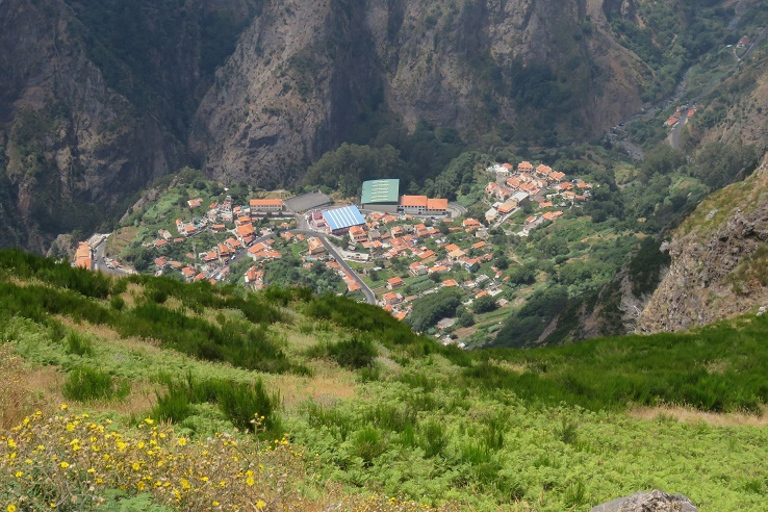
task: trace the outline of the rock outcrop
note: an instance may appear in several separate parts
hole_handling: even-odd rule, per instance
[[[768,165],[765,161],[746,181],[733,184],[715,193],[702,202],[694,213],[675,232],[669,245],[669,251],[672,261],[670,268],[638,320],[637,332],[653,332],[685,330],[741,314],[768,301],[768,207]]]
[[[689,499],[679,494],[671,495],[658,490],[655,490],[649,493],[637,493],[625,498],[620,498],[593,508],[590,512],[697,512],[697,509]]]

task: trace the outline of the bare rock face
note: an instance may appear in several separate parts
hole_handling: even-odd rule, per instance
[[[78,37],[73,34],[77,22],[63,2],[52,0],[37,2],[6,0],[0,3],[0,140],[6,159],[5,165],[0,166],[0,174],[15,201],[6,203],[5,208],[30,234],[26,245],[41,250],[55,233],[72,230],[88,215],[99,218],[98,208],[107,208],[125,194],[142,186],[153,178],[176,169],[182,146],[152,116],[137,116],[130,102],[107,86],[101,72],[89,59]],[[80,202],[92,204],[91,211],[74,207]]]
[[[610,502],[593,508],[590,512],[697,512],[697,509],[689,499],[679,494],[671,495],[658,490],[655,490],[649,493],[636,493],[631,496],[614,500]]]
[[[602,0],[593,0],[590,5],[519,0],[500,2],[458,0],[448,5],[432,0],[390,0],[386,2],[295,1],[269,1],[240,39],[237,49],[220,70],[197,111],[189,141],[190,148],[211,175],[225,181],[244,180],[265,186],[297,179],[308,164],[349,137],[362,113],[385,108],[412,130],[422,121],[454,130],[467,137],[498,131],[500,125],[511,136],[545,132],[583,140],[639,110],[643,63],[613,38]]]
[[[669,246],[672,263],[667,273],[638,320],[637,332],[656,332],[685,330],[742,314],[751,309],[768,302],[768,279],[764,273],[768,248],[768,167],[765,161],[746,181],[733,184],[717,192],[702,202],[692,216],[683,223],[674,234]]]

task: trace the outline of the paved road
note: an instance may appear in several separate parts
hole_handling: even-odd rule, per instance
[[[687,123],[689,119],[688,113],[690,109],[686,106],[678,123],[673,127],[668,136],[668,142],[673,149],[679,149],[679,139],[683,129]]]
[[[357,282],[366,298],[367,302],[374,305],[379,304],[374,293],[362,279],[347,263],[342,256],[330,242],[325,235],[325,234],[306,229],[294,229],[290,232],[304,234],[309,236],[313,236],[321,240],[328,251],[336,260],[343,269]]]
[[[456,203],[449,203],[448,209],[451,213],[451,218],[454,219],[467,214],[467,209],[464,207]]]
[[[93,262],[94,266],[93,269],[107,274],[120,277],[128,275],[131,273],[118,268],[111,268],[107,266],[104,257],[107,237],[105,236],[93,249],[94,253]]]

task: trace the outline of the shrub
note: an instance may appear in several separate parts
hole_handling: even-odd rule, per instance
[[[361,458],[365,466],[371,466],[373,461],[387,450],[387,443],[378,430],[372,426],[367,426],[356,433],[352,441],[351,455]]]
[[[357,337],[355,337],[350,340],[328,345],[326,349],[329,357],[343,367],[351,369],[357,369],[371,366],[378,353],[369,340],[363,340]]]
[[[220,379],[197,380],[190,372],[183,381],[174,381],[167,375],[160,376],[158,380],[167,387],[167,392],[162,395],[158,394],[158,400],[152,412],[152,417],[157,420],[181,422],[193,414],[192,404],[209,403],[217,405],[225,417],[238,429],[255,432],[258,426],[272,433],[278,432],[280,423],[276,411],[280,404],[280,395],[269,395],[266,390],[262,381],[258,379],[251,384],[234,382]],[[253,423],[256,416],[259,420]]]
[[[64,396],[69,399],[79,401],[121,399],[126,397],[129,392],[129,387],[126,381],[117,384],[111,375],[88,366],[82,366],[73,370],[70,374],[68,380],[64,383],[63,392]]]
[[[94,350],[90,340],[76,333],[70,333],[66,338],[66,353],[71,355],[86,356],[92,357],[94,354]]]

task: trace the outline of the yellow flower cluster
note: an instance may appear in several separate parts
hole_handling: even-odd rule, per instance
[[[179,436],[169,427],[157,427],[150,418],[129,433],[122,433],[108,420],[95,422],[86,415],[68,415],[68,407],[60,406],[62,414],[47,418],[39,411],[0,438],[0,480],[15,483],[0,492],[6,512],[40,507],[55,508],[64,503],[80,503],[89,509],[101,503],[106,490],[120,489],[128,494],[151,493],[155,502],[185,510],[251,510],[269,507],[290,510],[291,495],[285,491],[287,478],[302,480],[305,476],[305,465],[298,452],[292,448],[287,437],[275,444],[239,439],[226,433],[205,440],[195,441]]]
[[[60,509],[77,503],[78,509],[89,510],[101,505],[110,491],[121,490],[129,496],[150,493],[154,502],[178,510],[212,511],[217,510],[237,511],[346,510],[364,512],[387,511],[418,512],[430,509],[411,501],[404,501],[379,495],[368,497],[346,494],[339,485],[321,481],[311,471],[314,462],[305,460],[300,448],[291,443],[287,435],[272,442],[260,442],[251,437],[222,433],[202,441],[177,435],[173,428],[145,419],[137,428],[121,430],[109,420],[96,421],[87,414],[76,415],[66,406],[61,406],[58,414],[47,418],[40,410],[0,437],[0,480],[8,484],[0,487],[0,512],[19,512],[26,510]]]

